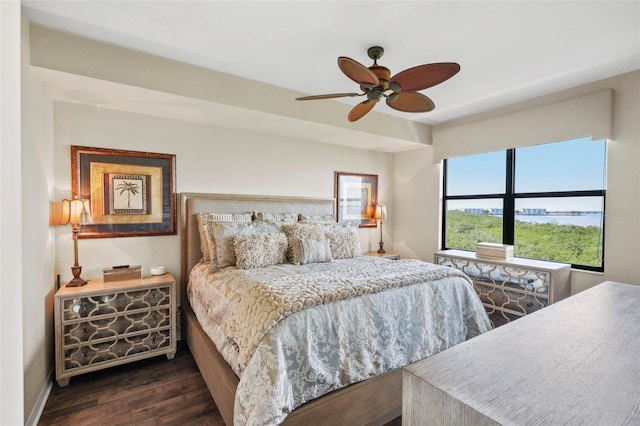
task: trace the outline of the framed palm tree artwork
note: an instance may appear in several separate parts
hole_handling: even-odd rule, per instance
[[[78,235],[81,238],[96,238],[165,235],[176,233],[175,218],[175,155],[79,146],[71,146],[71,160],[72,194],[73,198],[88,199],[90,208],[88,223],[83,224]]]

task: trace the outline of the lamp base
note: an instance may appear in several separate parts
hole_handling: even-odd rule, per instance
[[[384,246],[384,242],[382,241],[379,242],[379,247],[380,247],[377,251],[377,253],[383,254],[386,253],[386,252],[383,247]]]
[[[67,287],[78,287],[83,286],[87,284],[87,281],[81,278],[80,276],[82,268],[81,266],[72,266],[71,268],[73,275],[74,276],[72,280],[67,283]]]

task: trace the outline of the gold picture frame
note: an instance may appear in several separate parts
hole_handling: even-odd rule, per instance
[[[357,222],[360,227],[377,227],[377,220],[374,218],[375,208],[378,202],[378,175],[370,174],[364,174],[345,172],[336,172],[336,186],[335,186],[337,217],[338,222],[351,221]]]
[[[175,215],[175,155],[79,146],[71,146],[71,158],[72,196],[90,200],[91,214],[91,224],[82,224],[78,238],[105,238],[139,236],[171,235],[176,234]]]

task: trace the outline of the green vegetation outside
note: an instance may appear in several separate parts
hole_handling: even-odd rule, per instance
[[[561,225],[553,223],[532,223],[516,221],[515,234],[515,256],[536,259],[541,259],[583,265],[600,267],[602,263],[601,229],[596,226],[583,227],[574,225]],[[451,248],[475,251],[476,242],[485,242],[502,243],[502,218],[493,216],[455,211],[447,211],[447,247]]]

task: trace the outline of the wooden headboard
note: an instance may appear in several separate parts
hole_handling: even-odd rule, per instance
[[[335,214],[335,198],[319,198],[249,195],[225,194],[191,193],[180,193],[179,212],[179,229],[181,245],[180,298],[181,303],[186,303],[186,290],[190,269],[201,260],[200,238],[195,214],[207,212],[224,213],[241,213],[257,211],[272,213],[299,213],[313,215],[320,215]]]

